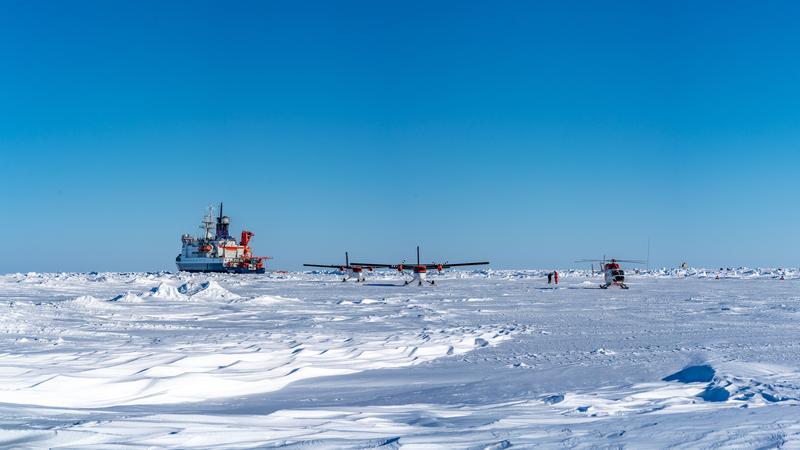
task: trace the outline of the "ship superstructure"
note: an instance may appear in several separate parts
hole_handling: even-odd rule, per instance
[[[223,215],[223,204],[220,203],[218,216],[214,218],[214,208],[210,207],[200,226],[204,231],[202,236],[196,237],[186,234],[181,236],[182,248],[181,252],[176,258],[177,269],[181,271],[196,272],[258,273],[265,273],[265,266],[264,261],[270,257],[253,256],[249,243],[255,233],[245,230],[241,232],[241,239],[239,243],[229,234],[230,217]]]

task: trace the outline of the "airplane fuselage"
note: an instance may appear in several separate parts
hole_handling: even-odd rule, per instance
[[[426,282],[432,284],[435,282],[427,280],[427,268],[424,266],[414,266],[412,269],[412,279],[405,284],[417,283],[420,287]]]
[[[356,282],[361,282],[365,281],[365,275],[362,267],[355,266],[348,268],[344,271],[346,275],[345,280],[351,278],[356,278]]]

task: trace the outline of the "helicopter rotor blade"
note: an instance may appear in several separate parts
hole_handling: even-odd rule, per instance
[[[611,258],[609,259],[584,259],[573,261],[576,263],[595,263],[595,262],[599,263],[610,262],[612,259],[617,262],[621,262],[635,264],[645,264],[648,262],[641,260],[631,260],[623,259]]]

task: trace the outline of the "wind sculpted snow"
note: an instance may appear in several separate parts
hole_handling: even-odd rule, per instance
[[[597,289],[600,280],[583,271],[564,271],[560,286],[548,286],[541,271],[463,271],[437,276],[437,287],[401,287],[397,274],[373,274],[365,284],[342,283],[335,273],[320,272],[260,275],[115,274],[16,274],[0,276],[0,445],[21,448],[126,448],[130,446],[189,448],[247,448],[265,446],[340,448],[390,447],[503,448],[514,446],[761,447],[800,443],[800,334],[797,330],[800,307],[796,270],[738,269],[724,273],[691,269],[654,271],[630,276],[630,291]]]

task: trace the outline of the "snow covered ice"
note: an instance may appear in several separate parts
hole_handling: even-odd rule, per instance
[[[657,271],[629,276],[630,291],[597,289],[600,279],[582,271],[565,272],[558,287],[548,286],[541,271],[457,271],[435,276],[436,287],[401,286],[397,273],[371,274],[365,284],[342,283],[337,274],[321,272],[253,275],[108,273],[94,274],[13,274],[0,276],[0,446],[20,448],[119,448],[142,447],[209,448],[297,447],[310,448],[397,448],[620,447],[800,447],[800,283],[797,270],[745,269],[723,271],[687,269]]]

